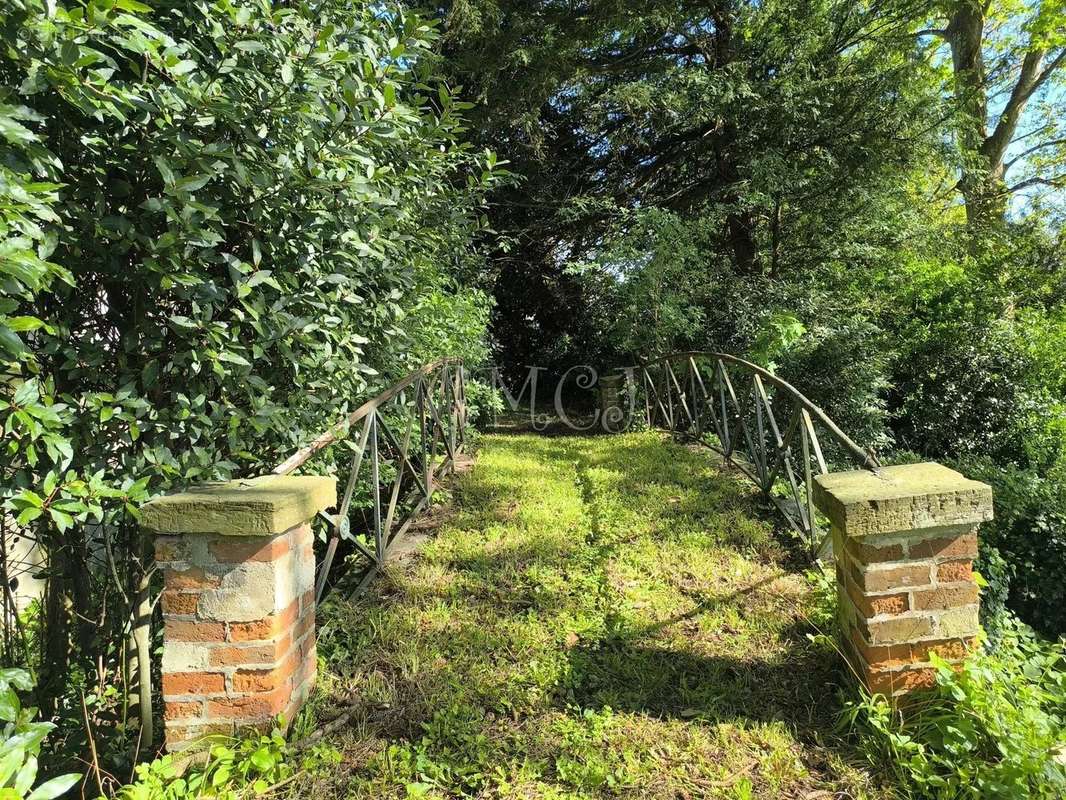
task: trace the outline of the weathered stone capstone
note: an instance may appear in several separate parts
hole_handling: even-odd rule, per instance
[[[143,524],[156,533],[156,561],[164,576],[162,603],[164,623],[162,681],[166,742],[169,749],[178,750],[211,733],[231,733],[242,727],[268,728],[279,713],[291,722],[314,685],[316,661],[313,535],[309,521],[316,513],[337,503],[334,478],[269,476],[250,480],[219,483],[150,502],[142,508]]]
[[[992,489],[935,462],[887,467],[876,473],[864,470],[823,475],[815,479],[814,496],[818,508],[830,519],[838,587],[839,621],[845,651],[869,691],[895,697],[935,684],[930,653],[954,662],[964,658],[978,632],[979,591],[973,579],[972,561],[977,555],[977,526],[992,517]]]
[[[155,499],[141,508],[143,526],[158,533],[208,533],[237,536],[256,536],[282,532],[312,518],[319,511],[336,504],[336,480],[330,477],[269,475],[256,478],[210,483],[184,492]]]
[[[992,495],[990,486],[966,478],[959,473],[937,463],[920,463],[886,467],[875,473],[866,469],[822,475],[816,479],[814,492],[816,504],[834,525],[846,526],[850,537],[922,530],[939,526],[972,526],[992,519]]]

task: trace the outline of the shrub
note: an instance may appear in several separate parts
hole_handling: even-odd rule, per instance
[[[1010,331],[1002,325],[983,320],[970,323],[951,320],[935,323],[921,335],[915,334],[896,364],[890,401],[896,437],[900,445],[933,458],[991,456],[1001,463],[1025,459],[1024,438],[1019,436],[1028,418],[1039,414],[1040,402],[1027,388],[1028,365],[1016,347]]]
[[[1005,559],[997,548],[989,543],[988,536],[982,534],[979,538],[979,554],[974,563],[975,577],[981,588],[980,616],[983,629],[988,633],[990,644],[998,643],[1001,627],[1012,618],[1008,603],[1011,580],[1014,573],[1013,565]],[[980,529],[986,534],[989,526],[987,524]]]
[[[699,226],[688,226],[678,215],[658,209],[643,209],[624,218],[621,231],[599,256],[597,266],[600,279],[609,285],[614,296],[610,305],[615,317],[607,335],[620,352],[647,358],[685,348],[696,343],[705,320],[705,313],[702,307],[709,293],[706,277],[706,260],[700,248],[701,240]]]
[[[1066,634],[1066,516],[1066,482],[1056,473],[1041,475],[1036,470],[998,464],[987,460],[969,460],[955,464],[956,468],[973,478],[987,482],[993,486],[995,519],[981,527],[982,555],[978,567],[994,591],[991,598],[986,590],[982,602],[997,598],[1029,624],[1051,637]]]
[[[1062,586],[1066,577],[1066,492],[1063,488],[1066,454],[1062,409],[1066,370],[1061,353],[1066,330],[1058,292],[1060,281],[1054,247],[1019,230],[1009,246],[990,247],[982,255],[954,261],[935,258],[906,261],[900,297],[892,307],[914,308],[914,314],[896,317],[898,352],[892,367],[892,390],[887,394],[897,443],[928,459],[947,460],[963,473],[993,485],[997,518],[983,527],[979,569],[988,581],[982,619],[994,637],[998,612],[1006,606],[1042,632],[1055,636],[1066,631]]]
[[[886,377],[889,355],[884,333],[870,322],[859,319],[824,325],[814,325],[781,359],[779,374],[821,407],[859,446],[881,449],[891,443],[886,428],[886,411],[882,397],[887,385]],[[832,456],[835,446],[831,439],[822,443]]]
[[[440,357],[460,357],[471,371],[486,363],[490,354],[486,337],[490,318],[491,300],[483,291],[475,289],[457,289],[449,291],[441,288],[435,288],[420,297],[405,319],[406,326],[411,332],[411,345],[408,353],[411,369]]]
[[[882,696],[867,696],[846,706],[843,719],[856,735],[871,761],[892,773],[905,796],[952,800],[965,797],[983,800],[1060,799],[1066,792],[1066,766],[1063,748],[1066,737],[1066,645],[1043,642],[1021,623],[1005,624],[998,647],[972,655],[959,670],[936,657],[937,689],[913,696],[901,710],[894,710]]]
[[[49,722],[37,721],[37,708],[23,708],[16,690],[28,691],[33,688],[32,679],[27,671],[17,668],[0,669],[0,719],[5,723],[0,735],[0,797],[4,800],[52,800],[66,793],[81,779],[81,775],[73,773],[53,777],[37,786],[38,760],[42,745],[48,735],[56,726]]]
[[[466,385],[466,397],[468,421],[472,425],[477,425],[483,428],[505,410],[505,404],[500,391],[484,380],[469,380]],[[470,430],[467,435],[476,434],[475,430]]]
[[[460,270],[471,270],[470,242],[483,189],[493,179],[491,155],[471,152],[461,141],[463,106],[430,68],[435,27],[399,5],[341,0],[296,4],[214,0],[145,4],[132,0],[88,0],[63,4],[41,0],[10,0],[0,12],[0,87],[0,112],[0,352],[0,424],[4,431],[0,498],[48,553],[40,654],[22,653],[40,667],[39,695],[46,712],[80,717],[79,685],[122,685],[111,708],[100,709],[93,727],[131,731],[119,702],[130,693],[122,637],[149,602],[147,543],[136,526],[137,505],[150,496],[187,483],[262,471],[307,442],[406,366],[420,301]],[[475,325],[481,296],[470,296],[461,314]],[[107,768],[122,767],[124,746],[103,754]]]

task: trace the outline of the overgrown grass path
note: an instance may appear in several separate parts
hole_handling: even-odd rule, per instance
[[[325,797],[716,797],[815,798],[871,796],[869,777],[850,764],[831,731],[840,673],[830,652],[807,641],[808,585],[787,563],[748,486],[710,459],[648,432],[606,437],[486,436],[474,468],[455,488],[454,512],[416,558],[390,569],[361,601],[332,600],[320,620],[321,690],[316,711],[323,721],[354,702],[358,712],[333,739],[345,761],[313,791]]]

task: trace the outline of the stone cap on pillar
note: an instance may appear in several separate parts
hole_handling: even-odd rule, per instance
[[[312,519],[318,512],[336,505],[336,479],[332,477],[268,475],[256,478],[207,483],[180,493],[156,498],[141,507],[141,525],[155,532],[165,534],[194,533],[240,536],[263,536],[281,533]]]
[[[938,527],[974,526],[993,517],[991,486],[968,479],[959,473],[940,464],[930,462],[885,467],[876,472],[861,470],[824,474],[815,478],[814,502],[833,524],[848,536],[900,533]]]

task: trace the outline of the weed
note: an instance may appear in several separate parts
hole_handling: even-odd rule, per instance
[[[306,774],[311,774],[337,763],[340,757],[338,751],[326,744],[318,744],[298,756],[291,751],[279,729],[275,729],[269,735],[255,735],[238,738],[219,736],[212,737],[202,760],[195,760],[180,774],[171,754],[137,766],[135,782],[121,788],[116,795],[117,800],[192,800],[196,798],[211,797],[217,800],[240,800],[274,792]]]
[[[1004,623],[996,649],[975,653],[958,669],[934,656],[939,686],[932,692],[916,695],[900,709],[894,709],[880,696],[865,695],[848,705],[843,719],[864,747],[871,762],[892,772],[905,796],[953,800],[960,798],[1039,800],[1066,797],[1066,752],[1066,644],[1043,642],[1019,622]]]

